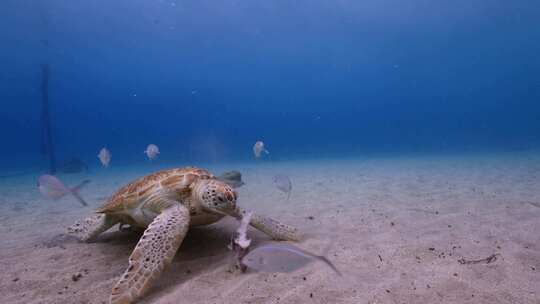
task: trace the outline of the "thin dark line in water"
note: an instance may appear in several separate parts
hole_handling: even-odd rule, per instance
[[[540,203],[530,202],[526,202],[529,204],[535,207],[540,208]]]
[[[0,178],[8,178],[21,176],[26,175],[27,175],[37,172],[33,170],[31,171],[26,171],[18,172],[10,174],[0,175]]]
[[[438,211],[434,211],[428,210],[417,208],[409,208],[405,210],[420,212],[422,212],[424,213],[437,215],[440,213]]]

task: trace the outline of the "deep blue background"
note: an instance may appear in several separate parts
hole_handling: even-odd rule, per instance
[[[452,152],[531,149],[540,145],[540,2],[536,0],[365,0],[270,0],[192,0],[182,1],[136,0],[50,1],[4,0],[0,5],[0,141],[0,159],[9,166],[39,163],[40,63],[47,62],[51,67],[51,98],[58,158],[80,156],[96,165],[98,150],[105,145],[113,151],[113,161],[131,163],[144,160],[142,153],[147,143],[158,143],[166,160],[225,160],[235,158],[252,158],[251,147],[258,138],[265,141],[273,159],[362,155],[369,153]]]

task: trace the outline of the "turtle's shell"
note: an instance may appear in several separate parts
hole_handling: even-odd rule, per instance
[[[107,200],[102,207],[97,210],[98,213],[120,213],[125,210],[135,208],[139,202],[163,189],[173,190],[179,194],[179,196],[189,194],[190,190],[189,186],[199,179],[214,179],[215,177],[208,171],[204,169],[193,167],[187,167],[183,168],[178,168],[159,171],[136,180],[121,188]]]

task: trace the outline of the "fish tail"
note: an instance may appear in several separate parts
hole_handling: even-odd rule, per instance
[[[324,256],[316,256],[316,258],[328,265],[334,272],[340,276],[342,276],[341,272],[333,265],[333,263]]]
[[[91,181],[89,180],[85,180],[76,186],[71,189],[71,194],[84,206],[88,206],[88,205],[84,199],[80,196],[79,191],[86,185]]]
[[[85,201],[80,195],[78,192],[73,192],[73,191],[71,192],[74,197],[84,206],[88,206],[88,205]]]
[[[87,180],[82,181],[79,185],[76,186],[71,189],[72,192],[77,192],[79,191],[91,181],[87,179]]]

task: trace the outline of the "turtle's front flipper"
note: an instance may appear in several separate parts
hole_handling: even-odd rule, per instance
[[[79,237],[82,241],[87,242],[91,242],[98,236],[119,222],[119,220],[111,215],[103,214],[96,214],[86,218],[78,221],[72,226],[67,228],[67,233]]]
[[[188,209],[182,205],[176,203],[161,212],[152,222],[145,231],[135,248],[129,259],[129,266],[112,290],[110,298],[110,304],[124,304],[131,303],[143,295],[156,280],[162,272],[171,262],[176,252],[184,238],[188,230],[190,218]]]
[[[266,217],[253,213],[250,221],[250,225],[263,232],[267,234],[274,239],[277,240],[300,241],[302,237],[297,228],[290,226],[268,217]],[[239,208],[238,209],[238,214],[234,217],[239,218],[243,215],[249,211]]]

